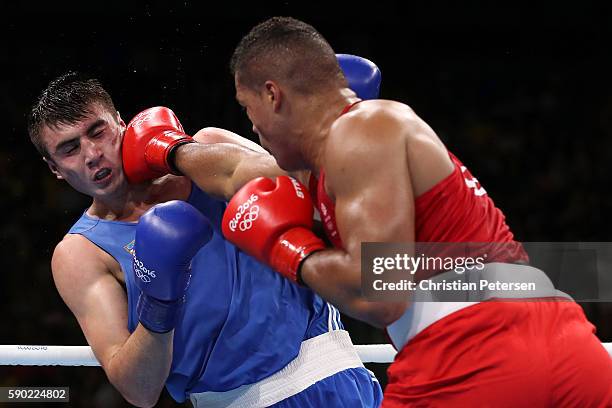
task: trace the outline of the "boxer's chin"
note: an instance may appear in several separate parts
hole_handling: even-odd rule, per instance
[[[260,139],[260,145],[269,153],[274,157],[278,166],[285,171],[296,171],[304,169],[303,162],[299,156],[290,152],[285,152],[279,149],[272,148],[271,146]]]
[[[274,156],[279,167],[283,170],[288,172],[300,170],[299,169],[298,167],[294,161],[283,156],[279,156],[273,155]]]

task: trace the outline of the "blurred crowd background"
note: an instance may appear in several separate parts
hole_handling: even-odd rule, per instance
[[[98,2],[89,4],[6,2],[0,17],[1,70],[0,83],[3,127],[0,151],[0,196],[3,219],[0,225],[0,246],[4,267],[0,274],[0,299],[3,318],[0,327],[0,344],[82,345],[86,342],[76,322],[54,288],[49,263],[55,245],[90,202],[53,177],[27,138],[25,119],[31,103],[50,80],[71,69],[97,76],[111,94],[125,121],[149,106],[164,105],[173,109],[189,133],[206,126],[220,126],[254,139],[249,123],[234,98],[233,82],[227,66],[236,42],[255,24],[273,15],[291,15],[313,24],[329,41],[336,52],[357,54],[375,61],[383,71],[382,97],[406,102],[435,130],[451,150],[469,167],[504,213],[520,241],[610,241],[612,199],[608,178],[612,172],[611,31],[609,5],[578,3],[534,4],[528,7],[479,2],[433,3],[427,6],[401,2],[377,2],[369,6],[312,2],[239,2],[216,5],[188,0],[179,2],[151,1],[142,4]],[[127,406],[110,386],[100,368],[26,367],[0,367],[0,386],[71,386],[71,406]],[[582,304],[602,341],[612,341],[612,305],[607,303]],[[349,320],[348,324],[355,344],[386,342],[383,333]],[[372,365],[384,384],[385,365]],[[158,406],[176,406],[165,393]]]

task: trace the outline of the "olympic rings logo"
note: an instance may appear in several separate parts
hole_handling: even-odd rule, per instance
[[[259,212],[259,206],[255,205],[254,207],[253,205],[245,215],[243,220],[239,222],[239,227],[240,231],[244,232],[248,230],[252,227],[254,221],[258,218]]]
[[[138,268],[134,267],[134,270],[137,277],[142,281],[147,283],[151,282],[151,279],[147,276],[142,273]]]
[[[149,110],[147,110],[140,113],[129,122],[128,127],[137,127],[148,121],[152,119],[153,113]]]
[[[235,232],[237,227],[242,232],[243,232],[249,229],[253,226],[253,222],[258,218],[259,212],[259,206],[252,204],[258,200],[258,196],[256,194],[252,194],[247,201],[238,206],[235,213],[234,217],[228,223],[230,231]]]
[[[151,278],[156,278],[156,274],[154,270],[150,270],[145,266],[144,266],[143,262],[137,259],[136,256],[133,256],[133,269],[136,276],[142,281],[146,283],[151,282]]]

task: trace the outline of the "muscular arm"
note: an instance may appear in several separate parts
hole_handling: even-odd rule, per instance
[[[199,131],[194,137],[199,143],[192,143],[181,146],[176,150],[175,163],[178,169],[192,180],[204,191],[212,195],[227,199],[231,198],[237,190],[250,180],[260,176],[273,177],[285,174],[278,166],[274,158],[258,145],[229,131],[217,128],[206,128]]]
[[[335,198],[337,224],[345,249],[329,249],[315,253],[305,260],[302,266],[301,275],[304,282],[323,297],[340,308],[344,313],[378,327],[385,327],[399,318],[406,308],[406,302],[369,302],[362,296],[360,259],[362,242],[414,242],[414,199],[406,160],[404,138],[400,137],[402,130],[400,125],[381,118],[362,123],[350,129],[335,129],[336,132],[350,132],[353,143],[335,143],[330,135],[329,148],[326,154],[326,188]]]
[[[150,332],[139,324],[137,328],[131,335],[127,329],[127,299],[125,291],[109,269],[108,261],[115,262],[109,256],[83,237],[78,235],[69,235],[56,247],[52,260],[52,268],[55,284],[64,301],[76,317],[87,340],[101,364],[109,380],[129,403],[139,406],[155,406],[169,373],[172,356],[172,344],[173,332],[160,334]]]
[[[256,152],[267,154],[266,150],[256,143],[244,137],[225,129],[213,127],[208,127],[200,130],[194,136],[195,140],[200,143],[228,143],[241,146]]]

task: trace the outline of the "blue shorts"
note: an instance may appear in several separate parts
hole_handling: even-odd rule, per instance
[[[310,407],[322,407],[331,408],[336,407],[357,408],[361,407],[366,408],[379,408],[382,402],[383,393],[379,383],[374,374],[364,368],[351,368],[340,372],[317,382],[303,391],[273,405],[273,407],[293,408]]]

